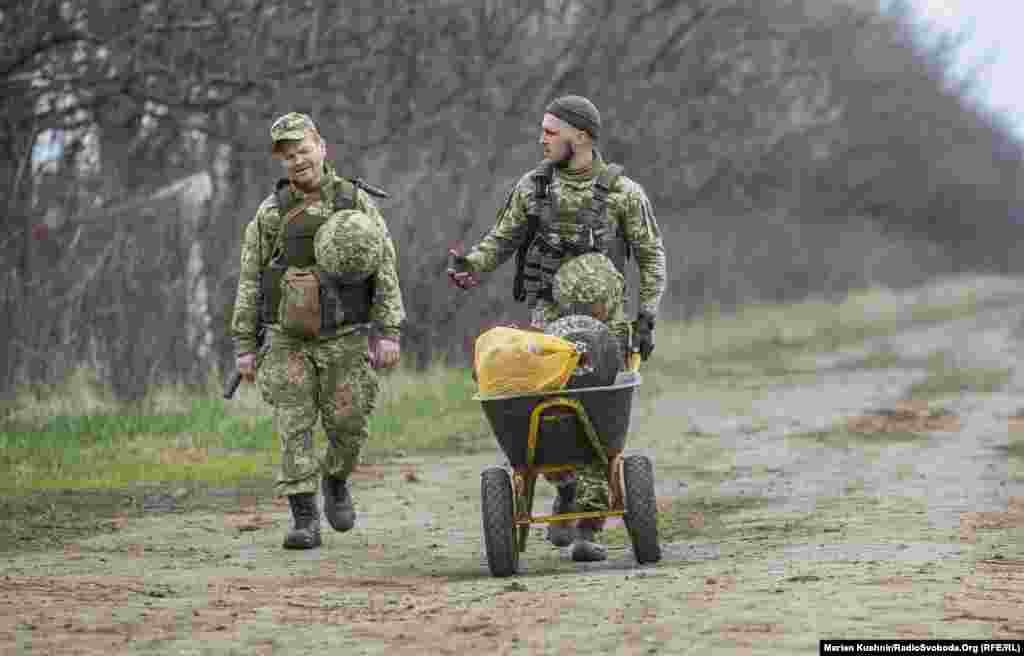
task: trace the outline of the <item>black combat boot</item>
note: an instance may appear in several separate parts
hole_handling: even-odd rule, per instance
[[[557,494],[552,506],[552,514],[572,513],[576,511],[575,500],[577,485],[575,480],[556,485]],[[574,522],[570,521],[548,523],[547,538],[551,544],[560,547],[566,547],[572,543],[576,533]]]
[[[581,521],[576,530],[577,534],[572,544],[571,551],[572,560],[579,562],[592,562],[603,561],[607,559],[607,551],[605,546],[595,542],[595,538],[597,531],[594,527]]]
[[[321,546],[321,539],[319,519],[319,510],[317,506],[315,493],[300,493],[288,496],[293,519],[293,528],[286,534],[283,544],[284,549],[310,549]]]
[[[324,500],[324,514],[333,529],[340,532],[348,531],[353,528],[356,516],[351,496],[345,479],[335,477],[325,474],[322,478],[322,489]]]

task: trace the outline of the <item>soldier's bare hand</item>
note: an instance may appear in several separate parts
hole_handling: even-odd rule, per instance
[[[256,370],[256,362],[257,354],[253,353],[244,353],[236,356],[236,367],[243,381],[251,383],[255,382]]]
[[[454,250],[449,250],[449,265],[447,271],[448,276],[452,284],[462,289],[471,289],[479,284],[479,279],[470,269],[468,261],[465,257],[460,255]]]
[[[400,360],[400,344],[398,341],[388,338],[381,337],[371,340],[370,349],[370,353],[371,365],[375,368],[380,368],[389,369],[395,366]]]

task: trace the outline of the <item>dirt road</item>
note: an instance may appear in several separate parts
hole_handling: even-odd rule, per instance
[[[400,460],[361,468],[353,488],[360,511],[358,527],[348,535],[326,531],[323,549],[288,553],[279,548],[287,510],[262,490],[192,492],[163,512],[156,502],[144,516],[110,516],[99,534],[40,550],[0,554],[0,654],[556,654],[817,653],[820,638],[1024,638],[1024,449],[1024,428],[1014,427],[1024,385],[1020,360],[1024,299],[1011,284],[982,289],[979,313],[953,322],[912,326],[839,352],[807,356],[786,379],[743,377],[715,387],[678,381],[669,393],[637,403],[628,446],[654,459],[664,560],[655,566],[636,567],[621,525],[609,528],[610,560],[596,565],[577,565],[534,530],[518,578],[491,579],[481,553],[479,472],[500,459],[497,452]],[[901,403],[910,387],[928,377],[927,362],[943,352],[962,368],[1012,368],[1008,383],[986,393],[964,391],[915,403]],[[551,490],[542,484],[537,509],[549,507]]]

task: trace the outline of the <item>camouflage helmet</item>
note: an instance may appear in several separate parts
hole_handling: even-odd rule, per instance
[[[382,258],[384,246],[384,235],[379,225],[369,215],[357,210],[342,210],[335,213],[319,227],[314,237],[314,254],[317,263],[325,272],[339,276],[344,283],[356,283],[365,280],[376,273]]]
[[[552,290],[554,300],[562,313],[590,315],[603,321],[611,315],[622,301],[624,292],[624,278],[607,256],[597,252],[591,252],[572,258],[562,265],[554,276]]]

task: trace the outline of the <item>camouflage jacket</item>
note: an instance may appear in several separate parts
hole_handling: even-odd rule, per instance
[[[617,223],[619,234],[623,235],[639,268],[639,309],[656,317],[666,284],[666,258],[659,228],[649,199],[641,186],[623,174],[612,185],[607,202],[608,221]],[[469,266],[476,272],[491,272],[512,256],[528,234],[527,208],[535,187],[528,172],[516,183],[499,214],[496,225],[467,255]],[[575,222],[579,209],[590,202],[594,181],[606,165],[596,151],[590,173],[578,175],[556,167],[550,188],[558,198],[558,220],[562,222]]]
[[[275,194],[271,193],[261,204],[255,216],[246,226],[242,246],[238,286],[231,329],[237,353],[255,352],[257,348],[257,335],[259,328],[260,271],[268,265],[277,247],[283,215],[279,208]],[[405,315],[396,266],[397,258],[396,249],[380,210],[365,191],[358,188],[354,207],[379,222],[386,237],[382,264],[376,274],[370,317],[377,334],[398,340]],[[333,198],[335,182],[339,177],[330,164],[325,164],[325,173],[321,188],[322,197]],[[313,203],[307,211],[313,213],[329,211],[322,200]],[[291,188],[292,200],[298,201],[306,197],[301,191]]]

